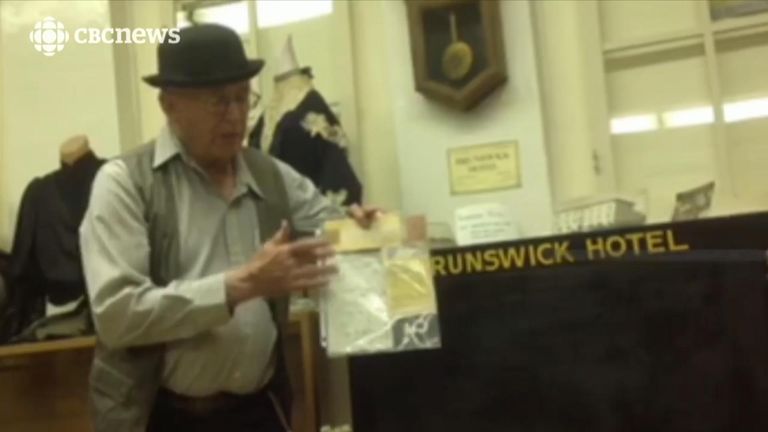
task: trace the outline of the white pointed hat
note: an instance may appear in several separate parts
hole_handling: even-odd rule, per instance
[[[277,68],[275,74],[275,79],[281,79],[297,73],[303,73],[308,74],[311,78],[311,68],[307,67],[301,67],[298,61],[293,42],[292,34],[287,37],[287,38],[279,59]]]

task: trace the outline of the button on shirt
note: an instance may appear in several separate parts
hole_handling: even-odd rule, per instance
[[[143,206],[122,160],[110,161],[97,175],[88,212],[81,228],[81,241],[84,254],[86,275],[95,321],[100,335],[108,345],[127,346],[166,342],[162,385],[175,392],[190,396],[206,396],[220,392],[247,393],[257,390],[269,377],[272,371],[271,357],[277,334],[267,302],[259,297],[240,304],[231,316],[226,304],[224,272],[247,261],[259,250],[264,239],[260,236],[256,205],[261,194],[242,157],[238,157],[236,189],[230,202],[221,195],[207,176],[185,153],[176,137],[166,127],[156,140],[154,166],[168,163],[171,174],[178,217],[181,275],[163,290],[153,286],[148,277],[148,251],[146,225],[143,220]],[[304,231],[317,229],[332,210],[310,181],[282,162],[276,161],[285,181],[295,226]]]

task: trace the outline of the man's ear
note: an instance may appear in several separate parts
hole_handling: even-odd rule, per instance
[[[174,110],[175,106],[175,102],[173,97],[165,91],[161,90],[158,97],[158,100],[162,110],[166,116],[166,117],[170,117]]]

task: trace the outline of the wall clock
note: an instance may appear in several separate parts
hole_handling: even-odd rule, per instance
[[[416,90],[428,97],[460,110],[470,110],[506,81],[506,64],[498,0],[406,0],[408,16],[412,57]]]

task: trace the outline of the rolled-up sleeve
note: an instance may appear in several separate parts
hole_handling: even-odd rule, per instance
[[[194,280],[176,280],[163,287],[153,284],[149,275],[150,248],[147,225],[144,219],[144,205],[122,161],[116,160],[104,165],[94,180],[89,206],[80,229],[80,237],[83,265],[94,323],[100,340],[109,347],[119,348],[160,343],[190,337],[225,323],[232,318],[226,300],[225,278],[223,272]]]

